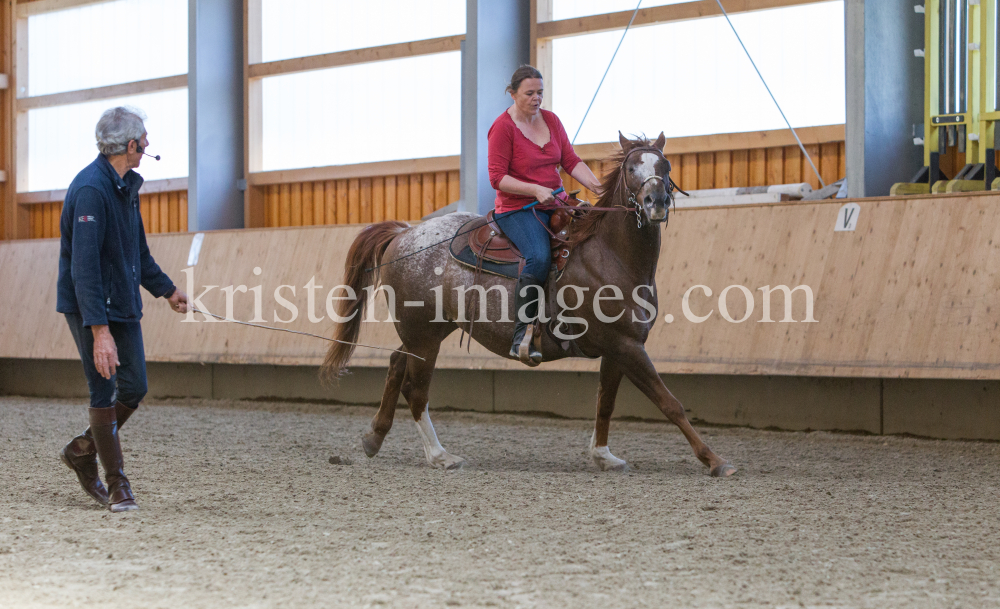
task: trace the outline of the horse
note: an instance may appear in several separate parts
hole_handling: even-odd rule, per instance
[[[368,297],[361,293],[366,289],[372,295],[376,286],[391,286],[392,290],[382,290],[389,305],[395,304],[395,328],[403,346],[391,355],[381,404],[362,442],[367,457],[375,457],[391,427],[400,391],[407,402],[421,438],[428,463],[435,468],[458,469],[465,460],[446,451],[438,439],[428,411],[429,388],[442,340],[460,328],[491,352],[507,359],[514,327],[512,306],[507,296],[516,280],[496,275],[485,275],[455,261],[449,254],[447,242],[474,214],[456,212],[413,225],[390,220],[365,227],[353,242],[346,259],[344,284],[354,289],[338,302],[340,318],[350,320],[338,325],[320,373],[327,382],[343,374],[357,342]],[[666,387],[643,347],[656,318],[655,276],[661,245],[660,224],[667,220],[672,197],[669,163],[662,153],[666,138],[662,133],[654,143],[642,137],[632,140],[620,134],[621,151],[610,158],[616,168],[604,177],[599,201],[571,224],[569,240],[573,251],[557,284],[587,288],[591,294],[615,285],[625,294],[636,294],[637,287],[643,296],[635,305],[623,300],[624,308],[617,317],[603,314],[599,306],[573,311],[588,330],[572,341],[563,341],[541,331],[543,362],[581,355],[601,359],[595,424],[588,454],[601,470],[627,471],[627,462],[613,455],[608,446],[609,426],[620,382],[625,375],[685,436],[698,460],[708,467],[711,476],[728,477],[738,470],[712,451],[689,422],[683,406]],[[480,323],[465,319],[466,295],[478,284]],[[435,295],[440,305],[419,307],[403,306],[405,301],[421,301]]]

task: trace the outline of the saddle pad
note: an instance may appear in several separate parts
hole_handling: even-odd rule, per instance
[[[482,272],[507,278],[516,279],[520,274],[520,270],[523,265],[523,260],[519,263],[500,264],[489,260],[483,260],[481,267]],[[450,249],[449,253],[454,260],[473,269],[477,268],[479,260],[468,245],[456,252],[454,249]]]

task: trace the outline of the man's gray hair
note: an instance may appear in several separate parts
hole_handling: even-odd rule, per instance
[[[105,111],[98,122],[95,131],[97,146],[101,154],[108,156],[124,154],[127,150],[129,140],[134,140],[138,143],[146,132],[143,121],[147,118],[145,114],[137,108],[125,106],[119,106]]]

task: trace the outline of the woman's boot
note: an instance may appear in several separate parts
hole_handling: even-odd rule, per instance
[[[538,365],[542,360],[542,353],[535,347],[532,334],[528,331],[533,321],[538,315],[538,291],[526,289],[530,286],[543,286],[542,282],[535,277],[527,273],[523,273],[518,277],[515,287],[514,303],[515,331],[513,337],[510,356],[518,359],[523,363],[530,365]],[[523,306],[525,310],[525,317],[531,321],[526,322],[521,319],[519,312]]]
[[[135,501],[128,481],[123,472],[123,458],[118,433],[118,425],[115,409],[109,408],[89,408],[90,428],[99,458],[105,469],[105,474],[108,490],[108,502],[111,512],[119,512],[137,510],[138,506]]]
[[[108,493],[100,479],[98,469],[97,452],[89,426],[84,432],[71,440],[60,452],[60,460],[76,474],[83,490],[104,506],[108,504]],[[120,402],[116,402],[115,408],[117,423],[119,430],[136,409],[127,406]]]

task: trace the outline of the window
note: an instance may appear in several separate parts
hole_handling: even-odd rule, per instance
[[[260,81],[261,171],[458,155],[460,151],[461,62],[457,38],[465,33],[465,0],[434,0],[419,3],[406,0],[374,0],[368,3],[261,0],[261,59],[265,63],[360,49],[359,57],[350,59],[350,64],[296,72],[300,65],[289,66],[287,73],[266,73]],[[402,56],[387,61],[363,51],[378,46],[451,37],[456,39],[434,44],[433,51],[406,49]]]
[[[448,36],[464,34],[466,26],[465,0],[426,0],[419,2],[408,0],[369,0],[365,2],[355,2],[320,0],[262,0],[262,53],[264,62]]]
[[[786,126],[724,18],[714,17],[630,29],[576,143],[615,142],[618,131],[655,136],[662,130],[670,137],[780,129]],[[845,63],[843,1],[835,1],[732,15],[731,19],[793,126],[840,124],[846,119]],[[561,117],[572,139],[621,35],[622,30],[554,39],[552,75],[547,87],[553,110]]]
[[[263,80],[263,170],[351,164],[390,160],[456,155],[460,154],[460,54],[452,52],[271,77]]]
[[[569,19],[613,12],[634,11],[638,3],[638,0],[552,0],[553,20]],[[640,8],[645,8],[690,2],[692,0],[643,0]]]
[[[188,95],[182,79],[165,90],[163,83],[146,84],[148,92],[116,96],[82,101],[71,92],[185,75],[188,68],[188,2],[184,0],[118,0],[29,15],[27,19],[28,43],[28,69],[27,88],[19,90],[20,102],[28,106],[19,121],[27,120],[27,142],[19,141],[19,146],[27,145],[27,166],[18,167],[19,191],[59,190],[67,188],[73,177],[97,156],[94,129],[102,111],[117,105],[131,105],[145,111],[151,154],[161,154],[163,161],[145,158],[139,171],[147,181],[188,175]]]
[[[27,95],[34,96],[104,86],[188,73],[188,49],[187,40],[188,14],[186,0],[118,0],[30,16],[28,20],[29,85]]]
[[[36,109],[28,112],[28,191],[66,189],[79,171],[96,158],[98,153],[94,134],[96,123],[105,109],[120,105],[136,106],[148,116],[145,122],[150,143],[148,153],[162,156],[161,162],[144,156],[138,172],[148,181],[188,175],[188,96],[186,88],[148,94]]]

